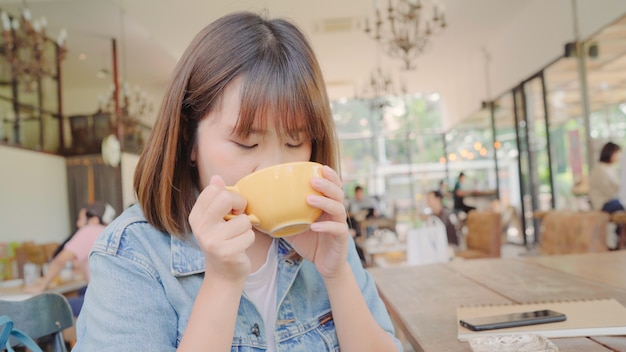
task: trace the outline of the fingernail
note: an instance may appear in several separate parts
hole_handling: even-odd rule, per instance
[[[319,202],[319,198],[321,197],[314,195],[307,195],[307,202],[313,205],[318,204]]]

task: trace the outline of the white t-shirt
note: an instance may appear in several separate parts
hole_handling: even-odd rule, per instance
[[[274,335],[276,316],[277,275],[278,268],[277,247],[276,240],[273,240],[268,252],[265,264],[255,272],[249,276],[244,285],[244,291],[247,296],[253,303],[259,311],[263,320],[268,347],[267,352],[276,352],[275,338]]]

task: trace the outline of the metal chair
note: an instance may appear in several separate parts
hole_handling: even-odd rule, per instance
[[[0,300],[0,310],[1,314],[9,316],[14,322],[14,327],[20,330],[40,343],[45,343],[48,348],[43,350],[55,352],[68,352],[62,335],[62,331],[67,328],[72,327],[74,323],[72,312],[69,304],[65,297],[56,293],[44,293],[22,301],[6,301]],[[18,341],[13,338],[9,340],[12,346],[20,345]]]

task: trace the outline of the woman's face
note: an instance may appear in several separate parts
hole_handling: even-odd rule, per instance
[[[611,156],[610,162],[611,164],[616,163],[619,161],[621,153],[621,150],[616,150]]]
[[[212,175],[220,175],[227,185],[233,185],[241,178],[257,170],[281,163],[296,161],[307,161],[311,158],[312,148],[311,140],[305,139],[305,133],[301,133],[299,139],[294,139],[287,136],[278,135],[277,128],[270,117],[267,127],[253,126],[254,131],[247,137],[237,137],[232,133],[239,117],[241,79],[236,79],[226,88],[220,104],[206,117],[198,124],[197,143],[192,154],[192,158],[196,163],[199,175],[200,191],[208,186]]]

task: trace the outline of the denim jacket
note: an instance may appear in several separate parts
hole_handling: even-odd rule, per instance
[[[132,206],[110,224],[95,244],[90,255],[91,278],[77,325],[77,343],[72,351],[175,351],[184,333],[197,294],[204,278],[204,257],[192,234],[183,240],[157,230],[148,223],[138,206]],[[278,351],[340,351],[329,301],[323,281],[313,264],[305,260],[291,260],[286,255],[292,249],[285,240],[278,242],[277,319],[274,333]],[[231,350],[240,352],[265,351],[266,345],[263,322],[255,305],[242,294],[240,301]],[[394,330],[388,314],[371,277],[362,267],[352,243],[348,260],[371,312],[382,328],[393,336]],[[400,342],[394,337],[399,350],[403,350]]]

